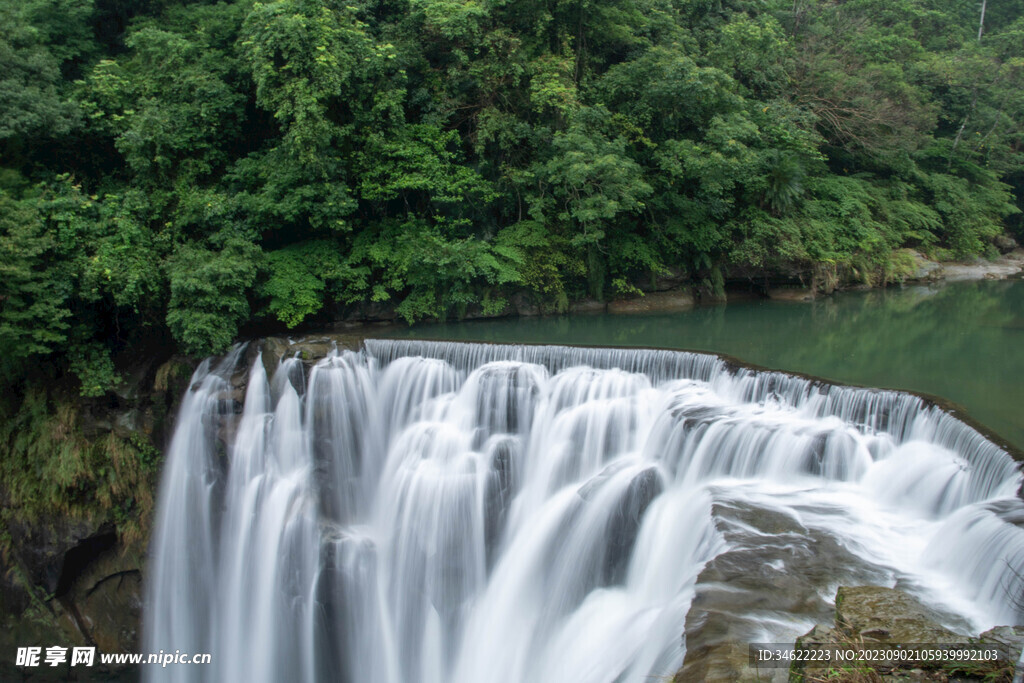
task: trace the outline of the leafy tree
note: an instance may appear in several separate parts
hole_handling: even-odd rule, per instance
[[[0,196],[0,290],[0,350],[8,376],[25,359],[38,354],[49,354],[59,349],[66,341],[70,326],[68,300],[71,294],[66,267],[61,267],[56,240],[46,229],[36,208],[29,202],[17,202],[6,196]]]
[[[249,323],[295,327],[355,306],[386,302],[408,321],[505,310],[511,295],[528,291],[545,310],[565,311],[573,298],[632,292],[660,271],[686,271],[698,287],[720,290],[727,267],[798,270],[824,283],[846,275],[875,283],[898,277],[905,247],[953,255],[989,254],[999,232],[1024,226],[1024,17],[1014,3],[991,3],[985,16],[968,0],[716,1],[623,0],[342,2],[338,0],[199,2],[187,0],[0,0],[6,32],[0,38],[0,333],[9,381],[16,381],[28,358],[77,379],[83,393],[98,394],[117,384],[115,359],[167,337],[189,354],[222,350]]]
[[[77,123],[78,111],[62,94],[61,61],[41,39],[40,32],[26,22],[23,12],[19,12],[13,3],[3,3],[0,7],[0,21],[6,27],[0,39],[0,144],[9,144],[14,139],[51,138],[69,133]]]
[[[249,318],[247,291],[255,281],[258,248],[241,238],[229,236],[219,249],[200,245],[186,244],[177,248],[167,266],[170,289],[167,318],[168,327],[186,352],[196,354],[223,353],[235,339],[239,325]]]

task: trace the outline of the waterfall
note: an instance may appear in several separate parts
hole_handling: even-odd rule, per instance
[[[828,598],[835,588],[826,559],[809,550],[824,544],[851,559],[843,579],[905,585],[951,620],[977,630],[1024,619],[1024,505],[1017,497],[1021,471],[1007,453],[949,414],[910,394],[830,385],[810,379],[736,367],[712,355],[669,351],[367,340],[362,351],[336,351],[309,368],[299,358],[265,359],[241,348],[198,367],[183,403],[164,470],[149,570],[144,638],[148,651],[210,652],[213,665],[144,668],[151,681],[339,681],[397,683],[568,681],[611,683],[672,676],[685,658],[687,619],[709,563],[728,557],[753,575],[794,575]],[[792,640],[807,618],[737,606],[765,639]]]

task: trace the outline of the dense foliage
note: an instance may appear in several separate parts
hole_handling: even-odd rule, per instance
[[[291,327],[358,303],[386,302],[407,320],[503,309],[512,293],[525,292],[548,310],[563,310],[575,297],[611,297],[672,268],[714,286],[730,266],[846,269],[874,282],[892,275],[901,246],[952,255],[983,254],[1006,227],[1019,230],[1024,181],[1024,5],[990,0],[983,18],[974,0],[286,0],[220,3],[160,0],[0,0],[0,383],[16,382],[40,364],[74,378],[82,394],[97,396],[118,384],[117,358],[170,335],[179,349],[195,355],[223,350],[245,325],[269,320]]]

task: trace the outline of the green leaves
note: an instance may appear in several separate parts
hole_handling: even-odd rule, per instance
[[[612,67],[602,79],[599,87],[609,108],[624,114],[656,142],[666,139],[684,137],[695,134],[715,116],[734,111],[740,107],[743,99],[735,93],[735,82],[724,72],[716,68],[700,66],[677,45],[651,48],[636,59]]]
[[[574,81],[575,61],[568,55],[544,55],[530,63],[530,101],[535,111],[542,112],[549,109],[565,116],[571,115],[579,106],[578,90]]]
[[[94,341],[74,345],[68,352],[70,369],[79,380],[80,384],[80,395],[86,397],[94,397],[101,396],[106,392],[121,383],[121,379],[116,372],[108,350],[104,345]]]
[[[201,355],[224,352],[236,338],[239,325],[249,318],[249,307],[246,295],[255,280],[259,248],[239,238],[229,238],[221,249],[217,250],[197,245],[182,245],[176,251],[167,266],[170,289],[167,318],[167,324],[176,340],[187,353]]]
[[[637,213],[643,209],[643,201],[652,190],[643,178],[640,166],[625,153],[626,143],[621,137],[611,138],[606,131],[610,116],[607,111],[600,109],[583,109],[574,118],[568,130],[555,136],[553,157],[545,166],[544,170],[556,201],[555,207],[557,220],[570,225],[571,243],[576,247],[598,242],[605,237],[604,224],[617,218],[623,213]]]
[[[447,39],[469,41],[477,37],[480,32],[480,23],[487,15],[485,4],[476,0],[412,0],[411,4],[414,12],[422,12],[429,28]]]
[[[29,23],[33,8],[39,6],[34,3],[18,9],[16,4],[8,3],[0,9],[0,21],[5,26],[0,41],[0,142],[18,137],[31,138],[37,137],[50,138],[68,134],[78,122],[78,109],[63,95],[60,68],[63,56],[72,54],[58,49],[52,49],[45,44],[39,30]]]
[[[267,278],[255,290],[260,296],[268,298],[267,311],[290,328],[295,327],[308,316],[320,310],[324,304],[324,291],[332,281],[337,281],[347,274],[348,269],[344,256],[333,241],[320,240],[295,244],[266,254],[262,266]]]
[[[382,224],[379,231],[362,233],[356,240],[348,265],[354,270],[362,266],[376,275],[371,284],[367,283],[373,301],[385,301],[396,297],[401,299],[394,310],[410,323],[423,318],[444,317],[450,312],[464,311],[469,304],[482,303],[486,312],[493,313],[503,308],[506,302],[502,296],[492,296],[488,290],[489,286],[521,282],[522,278],[517,268],[522,259],[522,253],[503,242],[493,245],[474,238],[453,238],[446,236],[438,226],[431,226],[421,221],[401,223],[389,221]],[[351,295],[358,291],[350,289]]]
[[[375,45],[362,22],[357,19],[355,8],[333,1],[324,3],[316,0],[280,0],[268,4],[256,3],[244,23],[241,45],[255,85],[257,102],[272,113],[284,132],[284,143],[304,164],[323,169],[323,156],[330,156],[330,148],[351,131],[354,120],[351,110],[357,83],[375,71],[375,62],[386,62],[394,56],[388,47]]]
[[[37,209],[28,202],[15,202],[0,194],[0,353],[5,363],[15,366],[24,359],[37,354],[47,354],[56,350],[66,341],[71,313],[68,307],[68,300],[72,293],[66,263],[62,263],[54,235],[46,229]]]
[[[360,187],[362,198],[369,200],[389,200],[401,197],[406,205],[415,204],[415,208],[429,214],[439,204],[471,204],[475,201],[487,201],[493,197],[490,187],[474,170],[458,163],[458,135],[453,131],[443,131],[436,126],[420,124],[401,127],[388,136],[376,134],[367,137],[360,161],[361,178]]]
[[[776,214],[783,214],[792,209],[804,192],[804,184],[805,171],[799,159],[792,154],[783,154],[773,150],[768,159],[767,178],[767,186],[765,190],[765,201]]]

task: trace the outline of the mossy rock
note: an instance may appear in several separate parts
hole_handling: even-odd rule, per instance
[[[839,587],[836,598],[836,627],[850,637],[880,642],[903,643],[968,643],[968,637],[953,632],[938,623],[939,616],[912,596],[900,590],[877,586],[859,586],[855,587]]]

